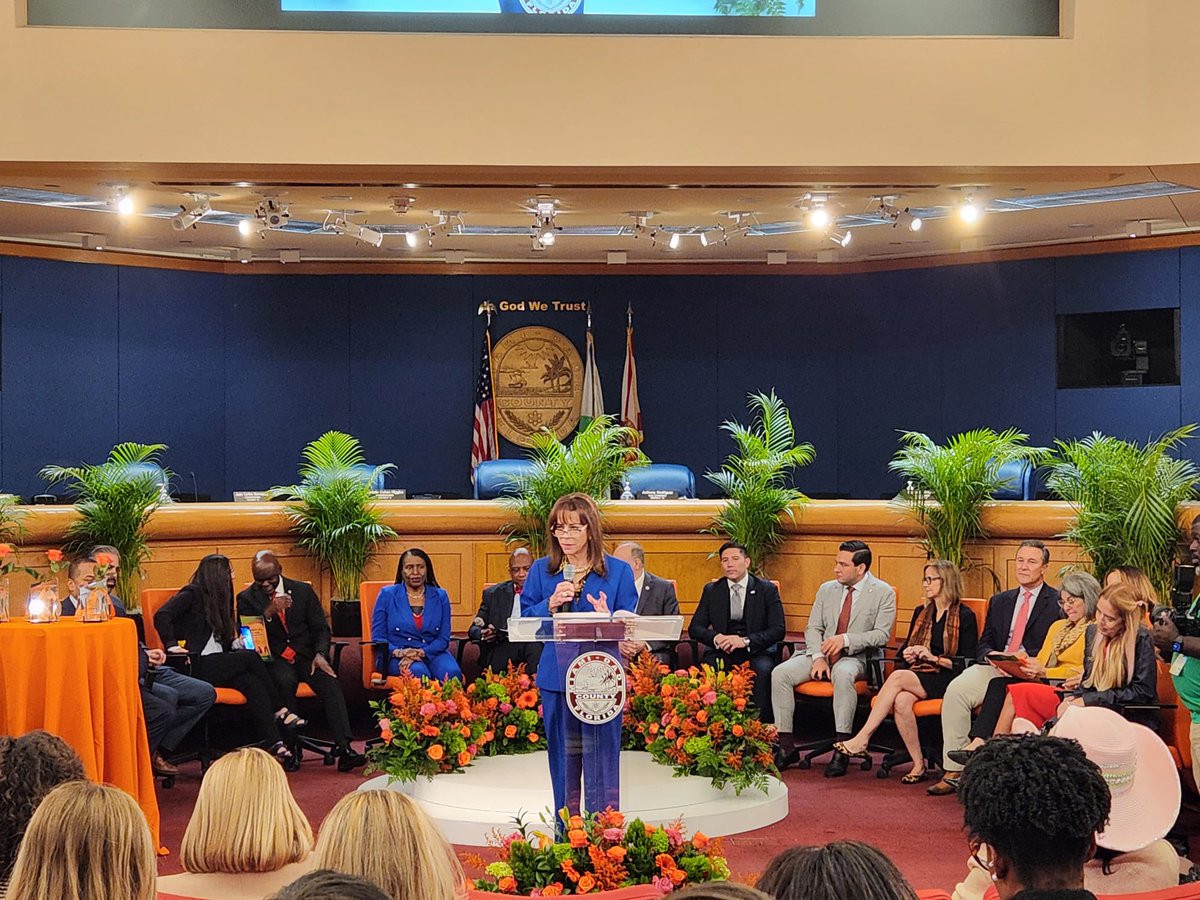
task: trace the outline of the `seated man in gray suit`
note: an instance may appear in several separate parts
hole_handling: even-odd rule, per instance
[[[620,544],[612,554],[630,565],[633,571],[638,597],[636,615],[650,616],[679,615],[680,610],[674,586],[670,581],[657,577],[645,569],[645,555],[643,547],[634,541]],[[644,651],[649,650],[660,663],[669,665],[673,641],[656,641],[651,644],[643,641],[621,641],[620,651],[627,666]]]
[[[834,580],[825,583],[818,589],[805,633],[806,651],[795,654],[773,670],[771,679],[772,701],[780,742],[777,765],[781,771],[799,760],[793,730],[796,685],[812,680],[831,680],[833,684],[833,707],[837,737],[841,741],[851,734],[857,705],[856,681],[865,677],[869,653],[886,645],[891,636],[896,613],[896,597],[894,588],[868,573],[873,554],[865,542],[854,540],[841,543],[835,559]],[[848,760],[843,754],[836,754],[825,770],[825,777],[839,777],[846,773]]]

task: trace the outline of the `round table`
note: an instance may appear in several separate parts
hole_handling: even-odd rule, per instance
[[[99,623],[83,623],[66,617],[55,623],[33,624],[19,618],[0,625],[0,733],[16,736],[40,728],[64,738],[79,755],[89,778],[123,789],[133,796],[146,814],[157,847],[159,838],[159,814],[138,679],[138,641],[135,623],[126,617]]]

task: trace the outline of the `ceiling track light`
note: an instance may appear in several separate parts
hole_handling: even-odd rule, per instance
[[[562,229],[554,224],[557,211],[557,203],[555,199],[543,196],[539,196],[534,202],[532,210],[535,220],[533,232],[536,241],[544,247],[549,247],[554,245],[558,234]]]
[[[112,186],[107,202],[109,208],[123,216],[131,215],[135,210],[135,204],[128,187],[120,185]]]
[[[244,237],[258,236],[264,239],[267,228],[266,223],[257,217],[246,217],[238,220],[238,231]]]
[[[848,229],[840,230],[830,227],[826,232],[827,239],[841,248],[845,248],[849,246],[853,238],[853,233]]]
[[[391,198],[393,212],[398,215],[405,215],[409,212],[416,200],[416,198],[409,196],[397,196]]]
[[[718,244],[725,244],[728,240],[728,234],[723,226],[718,225],[713,229],[700,232],[700,238],[702,246],[706,247]]]
[[[177,231],[183,231],[189,228],[195,228],[198,222],[205,216],[213,211],[207,194],[191,194],[193,206],[181,205],[180,212],[171,217],[171,227]]]
[[[981,217],[982,210],[979,204],[972,195],[966,195],[958,206],[958,214],[960,218],[964,223],[971,224],[975,223]]]
[[[330,216],[323,225],[323,229],[332,231],[338,234],[351,236],[357,240],[377,247],[381,246],[384,234],[365,225],[349,221],[344,214],[339,216],[330,212]]]
[[[892,222],[893,228],[902,226],[914,232],[919,231],[922,227],[923,223],[920,217],[914,216],[906,206],[902,211],[885,200],[880,202],[877,212],[880,218]]]
[[[288,205],[274,197],[265,197],[257,206],[255,215],[269,229],[282,229],[287,225],[290,215]]]

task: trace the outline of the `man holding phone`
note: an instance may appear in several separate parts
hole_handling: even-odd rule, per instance
[[[311,586],[305,582],[284,578],[281,563],[272,551],[264,550],[255,555],[252,568],[254,583],[237,595],[238,617],[263,619],[270,657],[266,665],[283,698],[294,697],[299,682],[306,682],[322,701],[331,734],[338,748],[338,771],[346,772],[366,764],[366,758],[352,748],[348,713],[338,676],[328,661],[331,635],[321,604]],[[256,646],[256,650],[265,656],[264,648]]]

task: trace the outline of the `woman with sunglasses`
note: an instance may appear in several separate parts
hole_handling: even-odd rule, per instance
[[[521,594],[522,617],[550,617],[559,613],[580,612],[635,613],[638,600],[632,570],[625,562],[604,553],[604,539],[598,507],[589,495],[574,492],[557,499],[547,519],[548,555],[533,563]],[[607,806],[620,809],[619,776],[621,714],[602,724],[584,724],[569,710],[565,696],[566,672],[583,649],[605,653],[614,658],[615,671],[623,673],[617,641],[581,644],[546,642],[539,663],[536,681],[541,691],[556,815],[567,809],[570,815],[580,814],[581,779],[592,811],[603,811]]]

